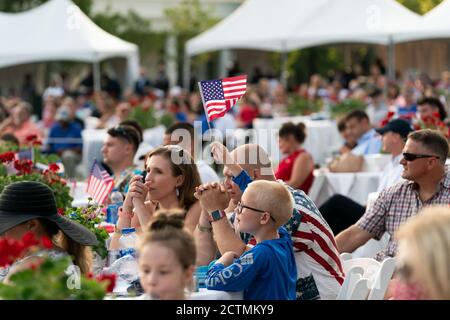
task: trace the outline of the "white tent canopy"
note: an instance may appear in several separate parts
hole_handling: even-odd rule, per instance
[[[417,23],[411,26],[409,31],[402,32],[395,36],[395,42],[403,42],[429,39],[450,38],[450,0],[445,0],[430,11]]]
[[[127,59],[127,83],[130,84],[138,77],[139,61],[138,47],[134,44],[122,40],[106,32],[95,24],[74,4],[69,0],[52,0],[36,8],[22,13],[0,13],[0,38],[3,44],[0,48],[0,67],[6,67],[20,64],[55,60],[93,62],[98,67],[98,62],[112,57],[123,57]]]
[[[186,49],[188,55],[193,55],[209,51],[227,49],[256,49],[282,52],[317,45],[342,42],[352,42],[371,43],[387,45],[396,32],[403,31],[405,27],[413,25],[419,20],[420,16],[412,12],[394,0],[300,0],[248,0],[226,18],[209,30],[188,41]]]

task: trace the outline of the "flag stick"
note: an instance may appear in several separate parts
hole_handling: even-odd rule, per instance
[[[205,113],[207,121],[208,126],[210,131],[211,131],[211,127],[207,111],[205,107],[205,102],[201,86],[201,82],[198,82],[198,85],[202,101],[202,103]]]

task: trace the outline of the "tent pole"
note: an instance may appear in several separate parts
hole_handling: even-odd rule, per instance
[[[95,61],[93,64],[93,76],[94,92],[97,93],[101,91],[101,83],[100,76],[101,78],[100,71],[100,63],[99,61]]]
[[[189,91],[190,87],[191,67],[191,58],[185,49],[184,57],[183,68],[183,85],[184,89]]]
[[[288,76],[287,65],[287,51],[286,44],[283,40],[282,44],[281,59],[281,68],[280,81],[283,86],[287,89]]]
[[[395,44],[393,40],[392,35],[389,36],[388,53],[388,79],[392,81],[395,81]]]

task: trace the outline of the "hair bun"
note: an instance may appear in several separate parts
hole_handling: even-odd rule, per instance
[[[303,132],[305,131],[306,127],[304,123],[302,122],[301,122],[297,124],[297,127]]]
[[[184,225],[184,213],[179,210],[174,211],[165,212],[157,212],[153,221],[149,227],[149,231],[154,231],[161,230],[166,228],[171,227],[178,229],[183,229]]]

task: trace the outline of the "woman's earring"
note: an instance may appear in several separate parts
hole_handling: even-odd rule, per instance
[[[176,193],[177,199],[179,196],[179,190],[180,189],[176,188]]]

